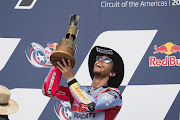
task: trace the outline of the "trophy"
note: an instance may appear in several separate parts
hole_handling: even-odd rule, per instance
[[[70,24],[68,28],[67,32],[65,36],[65,38],[64,38],[60,41],[59,45],[56,50],[56,51],[52,53],[50,57],[50,62],[51,60],[52,65],[56,67],[57,66],[57,62],[58,60],[61,64],[62,62],[62,58],[64,58],[67,64],[67,62],[68,58],[71,62],[72,67],[74,67],[75,63],[74,54],[76,50],[76,46],[75,42],[76,36],[77,38],[78,29],[77,25],[79,20],[79,16],[75,14],[74,14],[70,16]]]

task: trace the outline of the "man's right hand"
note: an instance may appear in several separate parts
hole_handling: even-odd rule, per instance
[[[68,66],[67,63],[66,64],[65,59],[62,59],[63,65],[58,61],[57,62],[58,66],[56,66],[62,73],[65,79],[68,80],[70,78],[74,77],[73,68],[72,70],[71,62],[72,61],[68,60]]]

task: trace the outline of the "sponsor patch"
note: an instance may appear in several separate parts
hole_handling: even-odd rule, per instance
[[[112,92],[108,91],[108,93],[114,97],[116,100],[117,96]]]
[[[62,91],[58,90],[57,91],[56,93],[61,95],[65,95],[66,93]]]
[[[56,72],[54,71],[52,76],[50,80],[50,84],[47,92],[49,93],[47,94],[51,97],[53,97],[52,93],[51,95],[51,90],[53,85],[56,74]]]
[[[106,94],[105,96],[101,98],[106,104],[106,106],[109,106],[115,99],[115,97],[107,93]]]
[[[74,116],[74,118],[86,119],[87,118],[95,118],[95,113],[84,113],[80,114],[82,113],[76,113],[75,111]]]
[[[107,50],[96,47],[97,52],[105,54],[113,55],[113,51],[111,50]]]
[[[73,91],[79,98],[82,102],[83,103],[88,104],[92,102],[90,100],[86,95],[80,88],[77,83],[75,83],[71,85],[71,87]]]

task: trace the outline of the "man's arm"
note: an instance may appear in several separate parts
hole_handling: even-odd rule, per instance
[[[66,101],[70,101],[71,95],[70,91],[68,87],[60,86],[59,85],[61,77],[62,74],[60,70],[55,67],[51,68],[51,69],[47,77],[46,78],[42,87],[42,91],[45,96],[49,96],[50,97],[55,98]]]
[[[57,62],[58,66],[57,67],[62,73],[65,79],[67,80],[69,88],[70,88],[71,93],[73,97],[76,101],[81,107],[84,111],[93,112],[99,111],[102,110],[107,109],[118,106],[121,106],[122,102],[121,98],[120,97],[117,92],[116,92],[112,90],[108,90],[112,92],[111,93],[107,93],[105,92],[100,95],[95,99],[92,95],[88,94],[80,85],[74,77],[73,71],[72,69],[70,60],[68,60],[68,66],[64,59],[62,59],[63,65],[59,62]]]
[[[91,95],[87,93],[87,91],[82,88],[76,80],[77,79],[72,79],[68,84],[72,95],[73,97],[81,107],[84,111],[91,112],[95,112],[105,110],[111,108],[117,107],[118,106],[120,110],[120,108],[122,105],[122,101],[120,93],[117,88],[109,88],[105,91],[102,91],[102,93],[96,97],[96,98]]]

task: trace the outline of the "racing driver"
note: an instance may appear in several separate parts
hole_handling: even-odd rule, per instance
[[[72,117],[73,120],[77,120],[81,119],[88,120],[111,120],[115,119],[122,106],[122,99],[120,91],[117,89],[122,81],[124,76],[124,66],[123,61],[119,54],[112,49],[100,46],[95,46],[90,53],[88,62],[90,75],[93,81],[91,86],[86,87],[82,87],[78,82],[75,77],[72,69],[70,59],[66,63],[64,58],[61,63],[57,62],[58,66],[52,68],[46,78],[42,88],[43,94],[52,98],[56,98],[65,101],[69,101],[71,105]],[[62,73],[67,82],[69,87],[59,86],[59,85]]]

